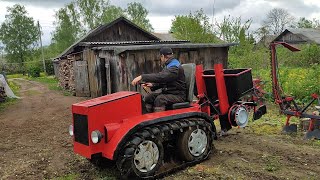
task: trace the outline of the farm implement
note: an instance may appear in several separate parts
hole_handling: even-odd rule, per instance
[[[88,159],[108,159],[114,161],[120,173],[122,178],[136,177],[141,178],[158,178],[182,168],[199,163],[207,159],[213,148],[213,140],[218,138],[217,131],[214,123],[214,119],[219,119],[222,132],[228,131],[233,127],[245,127],[249,120],[249,109],[254,109],[254,119],[259,119],[266,111],[266,107],[252,100],[246,101],[241,100],[245,96],[250,96],[254,90],[252,78],[251,69],[223,69],[223,64],[215,64],[214,69],[204,70],[202,65],[188,64],[183,64],[188,89],[187,102],[174,104],[162,112],[145,113],[141,94],[137,92],[122,91],[78,103],[72,105],[73,123],[68,129],[73,138],[74,152]],[[194,87],[196,87],[197,97],[194,101]]]
[[[298,105],[293,97],[289,96],[285,96],[283,91],[280,85],[279,78],[278,63],[276,53],[276,46],[281,45],[286,48],[293,52],[301,51],[300,50],[284,42],[275,42],[270,44],[271,58],[271,66],[272,88],[272,92],[276,103],[279,105],[281,113],[285,114],[287,117],[286,122],[283,128],[283,132],[288,133],[297,132],[297,124],[290,123],[290,118],[295,117],[302,118],[302,126],[306,127],[306,131],[305,138],[310,139],[314,138],[316,139],[320,139],[320,114],[319,116],[320,108],[320,99],[319,95],[315,94],[311,95],[312,99],[306,106],[302,107]],[[308,110],[314,103],[318,104],[315,107],[316,110],[312,112],[308,111]]]

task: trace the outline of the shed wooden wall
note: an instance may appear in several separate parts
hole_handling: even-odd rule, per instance
[[[122,53],[118,55],[113,55],[113,51],[99,51],[99,58],[103,58],[110,63],[110,80],[108,83],[112,93],[125,90],[136,90],[130,83],[136,76],[147,73],[159,72],[162,68],[160,64],[159,54],[159,50],[155,50],[145,50],[127,51]],[[220,48],[209,48],[187,49],[173,49],[174,53],[179,60],[183,63],[189,63],[202,64],[205,69],[212,69],[215,63],[222,63],[226,69],[227,65],[228,53],[228,47],[222,47]]]
[[[54,60],[53,64],[54,72],[55,77],[58,78],[59,76],[59,62],[55,62]]]
[[[294,34],[290,32],[287,33],[280,38],[280,41],[282,41],[295,44],[302,43],[308,42],[307,41],[303,39],[300,35]]]

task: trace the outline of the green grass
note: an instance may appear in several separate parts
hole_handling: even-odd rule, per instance
[[[263,154],[262,158],[265,163],[265,167],[264,169],[270,172],[272,172],[280,170],[281,166],[280,162],[280,158],[278,156],[264,155]]]
[[[67,175],[60,177],[55,178],[52,180],[72,180],[79,179],[79,175],[77,174],[67,174]]]
[[[19,99],[11,98],[6,98],[6,101],[2,103],[0,103],[0,112],[4,110],[6,110],[4,109],[18,102]],[[19,91],[20,87],[15,83],[11,81],[9,81],[7,82],[9,86],[16,96],[19,96]]]
[[[6,108],[12,105],[13,105],[18,102],[19,99],[11,98],[6,98],[6,101],[2,103],[0,103],[0,112],[4,111]]]
[[[48,85],[49,90],[62,91],[64,96],[72,96],[72,93],[68,91],[63,90],[58,84],[58,79],[57,79],[53,76],[46,76],[43,72],[42,74],[41,72],[40,77],[29,77],[26,75],[18,74],[8,75],[7,77],[8,79],[15,78],[23,78],[29,80],[39,82]]]

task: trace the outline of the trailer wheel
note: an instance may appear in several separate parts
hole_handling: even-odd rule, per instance
[[[182,133],[178,140],[177,146],[178,148],[178,152],[181,158],[184,160],[188,161],[199,160],[203,158],[207,155],[210,149],[211,138],[209,132],[205,130],[202,128],[197,127],[197,128],[190,129]]]

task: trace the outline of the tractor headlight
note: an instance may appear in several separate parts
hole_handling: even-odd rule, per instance
[[[69,131],[68,129],[70,136],[73,136],[74,135],[73,130],[73,125],[70,125],[69,127]]]
[[[101,140],[103,136],[99,130],[94,130],[96,131],[92,131],[91,135],[91,139],[94,144],[99,143]]]

